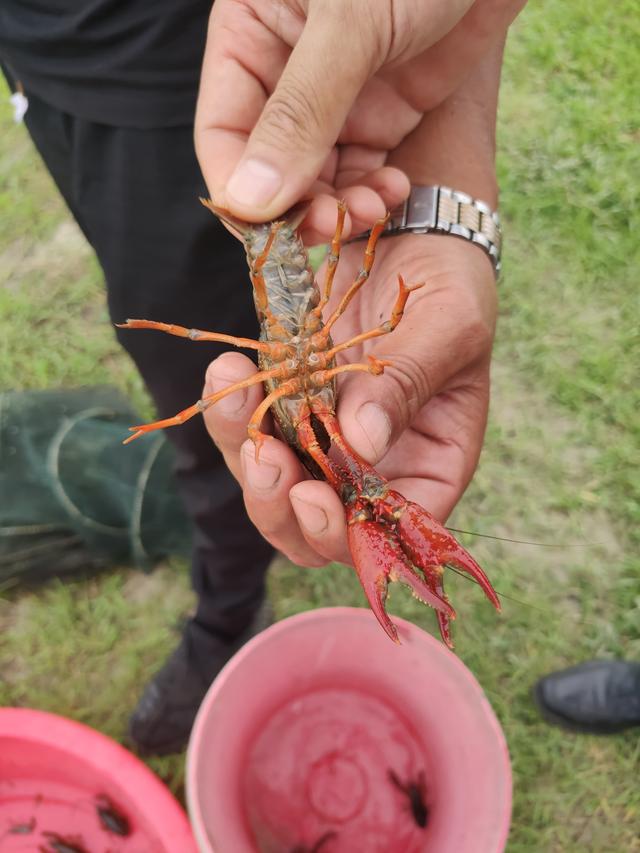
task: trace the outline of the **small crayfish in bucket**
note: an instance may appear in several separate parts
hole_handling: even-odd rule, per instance
[[[367,363],[336,366],[336,354],[365,340],[392,333],[401,320],[409,294],[422,285],[407,285],[399,274],[398,295],[389,319],[377,327],[335,346],[331,338],[332,327],[367,280],[374,261],[376,243],[385,228],[386,219],[376,222],[369,236],[361,269],[333,312],[323,321],[338,263],[346,207],[339,202],[337,226],[328,258],[322,293],[310,266],[308,255],[297,230],[308,208],[296,207],[280,221],[260,225],[241,222],[209,201],[201,201],[244,242],[261,333],[258,341],[143,319],[128,319],[121,328],[154,329],[196,341],[218,341],[258,351],[260,370],[253,376],[202,399],[171,418],[132,428],[128,442],[152,430],[177,425],[204,411],[225,396],[253,384],[264,383],[265,397],[249,421],[248,432],[258,453],[266,437],[259,428],[269,408],[284,437],[314,477],[325,479],[339,496],[345,508],[350,552],[360,581],[373,612],[390,638],[398,643],[398,632],[385,610],[388,582],[397,580],[407,585],[416,597],[436,610],[441,636],[451,648],[450,622],[456,615],[444,591],[443,572],[448,564],[472,576],[497,609],[500,602],[486,575],[473,558],[428,511],[390,488],[388,482],[345,442],[336,415],[336,376],[358,370],[380,375],[390,363],[371,357]]]

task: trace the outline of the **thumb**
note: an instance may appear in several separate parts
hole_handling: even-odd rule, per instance
[[[386,454],[395,441],[409,425],[417,413],[431,397],[431,390],[424,376],[408,377],[402,372],[388,367],[381,376],[357,376],[344,381],[340,387],[338,415],[345,438],[355,451],[371,464],[377,464]],[[408,393],[410,384],[413,389]],[[415,386],[416,378],[419,384]]]
[[[385,345],[375,354],[391,363],[380,376],[361,374],[349,376],[340,386],[338,416],[346,439],[351,446],[370,463],[375,464],[384,457],[394,443],[415,420],[417,415],[430,400],[446,388],[450,392],[469,383],[473,376],[482,374],[482,365],[488,365],[492,333],[482,324],[465,321],[463,308],[457,314],[449,317],[440,315],[439,322],[432,325],[428,337],[409,327],[396,347]]]
[[[241,159],[228,181],[225,191],[225,205],[236,215],[247,220],[263,221],[275,218],[302,198],[319,175],[341,131],[349,112],[363,85],[376,69],[371,55],[372,47],[364,38],[352,37],[347,45],[346,34],[349,30],[343,16],[311,14],[277,84],[249,138]]]

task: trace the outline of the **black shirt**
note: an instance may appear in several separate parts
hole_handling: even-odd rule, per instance
[[[76,116],[100,123],[144,129],[192,124],[211,0],[0,0],[0,59],[13,77],[21,82],[27,96],[32,92],[55,107]]]

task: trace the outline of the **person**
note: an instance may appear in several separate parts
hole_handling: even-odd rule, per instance
[[[595,734],[617,733],[629,728],[640,726],[640,663],[621,660],[592,660],[549,674],[538,681],[534,688],[534,697],[544,719],[548,722],[576,732]]]
[[[325,241],[334,233],[336,196],[345,198],[350,211],[345,230],[355,235],[408,196],[410,185],[447,185],[496,207],[494,133],[503,41],[524,0],[398,0],[394,3],[344,0],[338,8],[328,0],[216,0],[207,26],[210,5],[204,0],[184,4],[91,0],[80,7],[67,0],[46,6],[25,0],[6,0],[0,11],[0,56],[11,87],[20,86],[29,101],[25,121],[35,144],[105,272],[110,318],[147,317],[255,338],[256,326],[241,246],[196,201],[207,187],[217,203],[249,222],[275,218],[306,194],[315,197],[303,231],[307,242]],[[185,502],[196,527],[191,577],[199,600],[176,651],[146,689],[130,720],[130,737],[142,753],[168,753],[183,747],[205,689],[235,650],[264,624],[264,576],[275,547],[301,565],[320,565],[331,559],[348,561],[342,507],[326,484],[307,480],[290,449],[274,439],[266,444],[258,465],[246,441],[246,422],[261,393],[254,388],[227,398],[207,414],[167,433],[177,450],[177,470]],[[405,233],[381,241],[375,273],[341,325],[345,336],[375,325],[390,302],[397,272],[428,285],[409,302],[402,335],[364,345],[364,352],[393,355],[394,369],[377,378],[362,376],[342,384],[339,417],[348,442],[442,520],[459,499],[477,464],[486,420],[496,297],[493,263],[480,246],[450,237]],[[198,399],[211,349],[156,333],[115,332],[141,373],[163,418]],[[206,372],[206,394],[246,376],[256,367],[239,352],[217,357]],[[361,244],[343,248],[336,297],[360,264]],[[204,54],[195,126],[196,161],[192,138],[199,74]]]

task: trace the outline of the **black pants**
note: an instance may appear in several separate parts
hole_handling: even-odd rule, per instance
[[[24,121],[43,159],[74,216],[97,255],[105,274],[110,318],[117,323],[129,317],[153,319],[251,337],[258,333],[243,248],[197,200],[207,193],[194,153],[192,127],[138,130],[96,124],[62,113],[28,92],[29,106]],[[196,621],[213,632],[232,637],[246,627],[264,597],[264,575],[274,552],[248,519],[239,488],[205,430],[203,419],[199,416],[166,432],[177,451],[177,470],[181,491],[196,530],[192,568],[193,586],[199,597]],[[161,419],[173,415],[201,397],[206,365],[227,346],[193,342],[153,331],[117,330],[117,338],[133,359],[153,397]]]

